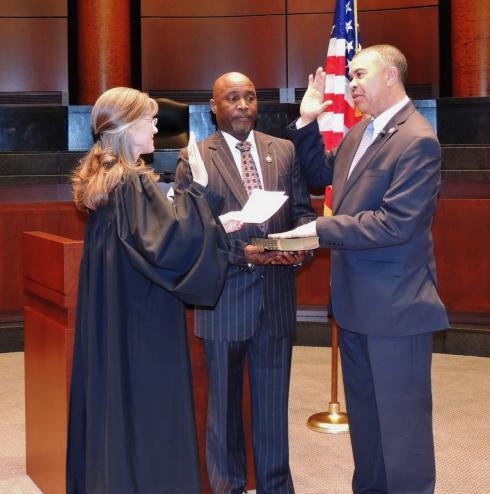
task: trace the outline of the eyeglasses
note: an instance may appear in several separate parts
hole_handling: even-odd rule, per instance
[[[150,123],[155,126],[156,126],[158,122],[158,118],[156,117],[152,117],[154,118],[142,118],[142,121]]]
[[[138,122],[141,122],[150,123],[151,125],[156,127],[158,122],[158,118],[157,117],[153,117],[153,118],[148,117],[146,118],[144,117],[139,119],[134,122],[135,126]]]

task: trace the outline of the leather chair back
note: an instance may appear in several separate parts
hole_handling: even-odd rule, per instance
[[[187,146],[189,139],[189,104],[179,102],[166,98],[156,98],[159,107],[158,116],[158,125],[157,123],[158,132],[155,136],[154,141],[155,145],[155,149],[180,149]]]

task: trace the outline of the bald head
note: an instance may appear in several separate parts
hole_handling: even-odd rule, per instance
[[[222,75],[214,82],[213,89],[213,98],[215,98],[218,93],[229,87],[238,87],[243,85],[247,85],[251,86],[255,88],[253,84],[249,78],[245,75],[241,73],[237,72],[230,72]]]
[[[245,75],[238,72],[230,72],[222,75],[216,80],[213,86],[213,97],[210,101],[212,111],[216,115],[216,119],[219,129],[230,134],[240,141],[245,141],[254,125],[257,113],[257,100],[255,87],[251,80]]]

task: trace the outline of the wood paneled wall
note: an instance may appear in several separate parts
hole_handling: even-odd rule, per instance
[[[0,17],[67,17],[67,0],[2,0],[0,3]]]
[[[231,16],[254,15],[284,14],[285,10],[285,0],[246,0],[248,1],[239,0],[141,0],[141,13],[142,17],[160,16],[173,17],[210,17]]]
[[[475,316],[480,320],[490,321],[490,248],[490,230],[481,226],[490,224],[490,199],[452,198],[440,198],[435,216],[432,229],[438,277],[439,294],[451,315],[456,318],[463,316],[468,320]],[[330,256],[328,250],[321,250],[316,253],[314,260],[299,271],[297,285],[298,305],[327,305],[329,301],[329,284]],[[323,205],[321,200],[315,200],[313,204],[318,214],[322,214]]]
[[[67,0],[1,0],[0,5],[0,92],[13,92],[68,91],[68,44],[67,21]]]
[[[226,71],[237,70],[247,73],[260,89],[306,86],[307,74],[324,63],[336,0],[186,0],[141,0],[141,65],[142,85],[144,90],[209,90],[217,76]],[[68,91],[68,25],[66,0],[5,0],[0,3],[0,91]],[[407,55],[409,66],[409,84],[437,85],[439,81],[438,13],[440,0],[364,0],[359,2],[359,18],[362,38],[365,45],[383,42],[395,44]]]
[[[286,87],[286,29],[285,16],[265,15],[210,18],[142,18],[142,82],[144,90],[210,90],[214,81],[220,74],[231,71],[243,72],[250,76],[258,88]]]
[[[434,220],[433,229],[434,244],[437,267],[439,292],[442,300],[452,313],[462,314],[467,313],[486,314],[486,318],[490,321],[490,228],[490,199],[440,199]]]
[[[336,0],[278,0],[262,1],[220,0],[216,1],[188,0],[184,2],[176,0],[142,0],[142,84],[144,90],[209,90],[217,76],[224,72],[238,70],[250,76],[259,89],[306,86],[307,75],[325,61]],[[439,0],[364,0],[359,3],[359,21],[363,44],[390,43],[399,47],[407,57],[409,65],[409,84],[439,85]]]
[[[450,312],[454,313],[480,316],[490,321],[490,279],[488,275],[490,264],[490,230],[481,226],[490,224],[490,199],[473,199],[469,198],[449,199],[441,198],[439,203],[434,222],[433,231],[440,295]],[[0,238],[5,239],[0,245],[0,257],[6,261],[0,262],[0,312],[20,312],[23,305],[21,232],[36,230],[60,235],[77,240],[83,239],[85,220],[75,209],[72,203],[66,202],[22,203],[0,204]],[[327,305],[329,298],[329,250],[322,249],[317,252],[313,261],[300,270],[298,276],[298,305]],[[314,200],[314,206],[320,215],[323,206],[321,200]]]

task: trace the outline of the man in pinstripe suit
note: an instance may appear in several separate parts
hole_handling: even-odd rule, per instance
[[[250,142],[252,155],[264,190],[284,191],[289,197],[288,201],[265,225],[247,224],[239,231],[229,234],[231,246],[229,270],[222,295],[215,308],[195,310],[195,334],[204,339],[209,381],[207,436],[207,467],[213,494],[237,494],[244,491],[246,479],[245,449],[242,415],[243,369],[247,357],[252,401],[253,446],[258,494],[285,494],[294,492],[289,465],[288,434],[288,398],[292,342],[296,312],[294,267],[303,261],[304,254],[265,252],[250,244],[251,237],[263,236],[309,222],[315,217],[299,166],[294,166],[295,154],[293,145],[288,141],[253,131],[257,110],[257,99],[254,85],[245,75],[234,72],[221,75],[214,84],[211,108],[216,117],[219,131],[199,144],[199,149],[209,174],[209,188],[225,197],[224,213],[241,209],[249,197],[242,178],[241,152],[235,146],[242,142]],[[189,177],[184,149],[177,170],[177,190],[188,183]]]

